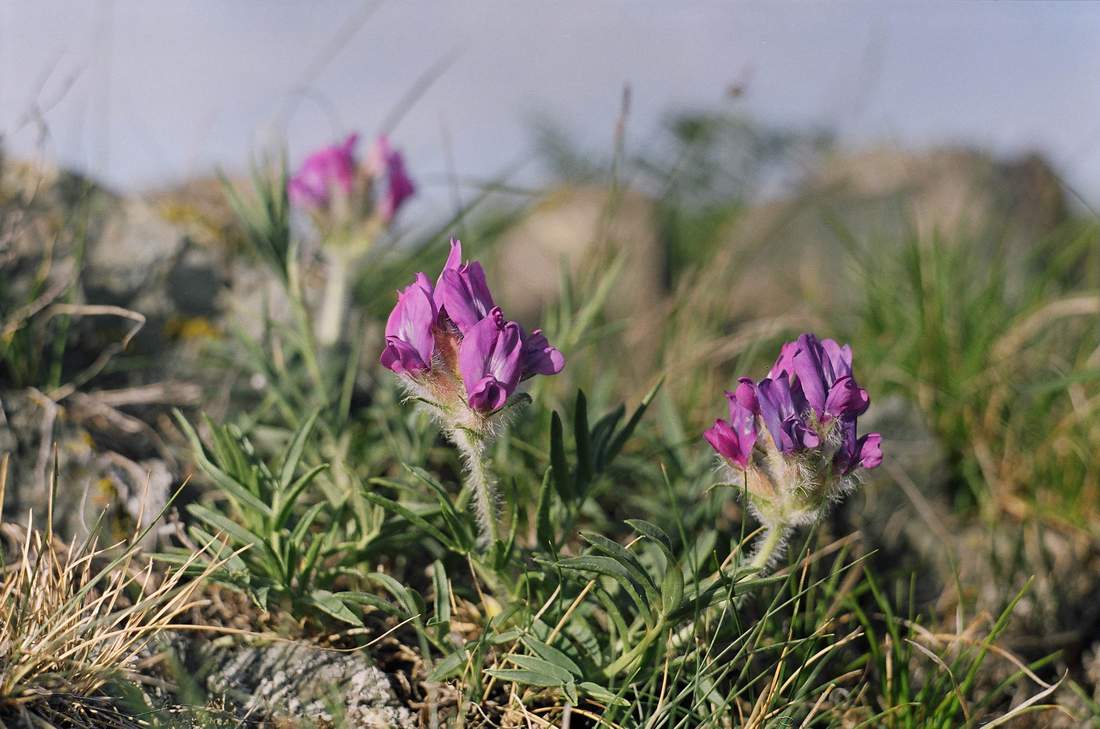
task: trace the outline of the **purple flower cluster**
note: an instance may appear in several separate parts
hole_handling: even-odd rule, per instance
[[[307,157],[297,172],[288,182],[288,194],[293,204],[317,214],[327,212],[341,202],[347,203],[359,196],[375,196],[374,213],[385,225],[390,222],[404,202],[415,193],[415,186],[407,173],[401,153],[393,150],[385,136],[380,136],[369,151],[366,164],[360,167],[355,151],[359,136],[351,133],[343,142],[320,149]]]
[[[397,303],[388,319],[385,331],[386,344],[380,358],[381,364],[424,390],[431,400],[446,406],[459,398],[482,416],[502,408],[521,382],[537,374],[554,375],[564,367],[563,355],[550,344],[539,329],[527,334],[517,322],[508,321],[494,302],[481,265],[477,261],[462,263],[461,242],[452,239],[450,254],[434,286],[424,273],[417,273],[414,283],[398,293]]]
[[[776,452],[787,458],[795,458],[810,452],[828,457],[834,477],[848,476],[857,468],[873,469],[882,462],[881,437],[877,432],[857,437],[857,419],[870,405],[869,395],[853,378],[851,348],[829,339],[819,340],[815,335],[807,333],[784,345],[768,376],[757,383],[742,377],[735,391],[726,393],[729,404],[730,421],[719,420],[703,434],[715,450],[729,462],[746,471],[753,465],[754,450],[763,456],[766,444],[758,443],[758,416],[770,436]]]

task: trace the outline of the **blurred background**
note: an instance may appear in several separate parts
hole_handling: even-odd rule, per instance
[[[216,166],[238,172],[257,145],[287,139],[293,158],[350,129],[373,131],[397,122],[396,136],[422,179],[421,205],[437,212],[452,204],[446,178],[486,180],[508,170],[525,183],[542,179],[533,146],[533,124],[554,124],[584,149],[610,150],[624,83],[632,90],[627,142],[636,151],[649,147],[668,114],[730,107],[766,127],[827,133],[846,149],[886,144],[915,150],[943,144],[973,145],[1002,156],[1039,152],[1086,201],[1100,197],[1100,66],[1100,17],[1089,4],[907,3],[754,3],[564,2],[538,7],[480,0],[459,5],[422,2],[219,3],[153,4],[134,1],[6,3],[0,9],[0,131],[9,154],[37,154],[95,176],[119,190],[135,191],[209,174]]]

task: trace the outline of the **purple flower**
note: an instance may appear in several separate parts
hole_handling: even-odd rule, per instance
[[[506,322],[500,309],[494,307],[489,314],[466,332],[459,349],[458,360],[460,374],[467,391],[469,407],[480,412],[491,412],[502,407],[515,390],[520,381],[523,344],[521,330],[515,322]]]
[[[288,193],[292,202],[302,208],[314,210],[329,208],[334,194],[350,195],[355,180],[357,164],[354,149],[358,140],[358,134],[350,134],[343,143],[330,146],[313,153],[304,161],[298,171],[288,182]]]
[[[527,335],[516,322],[507,321],[499,307],[495,306],[481,266],[476,262],[462,263],[461,242],[452,239],[450,254],[434,288],[425,273],[418,273],[414,283],[398,293],[398,301],[387,321],[385,346],[380,359],[384,367],[409,378],[409,386],[428,400],[434,401],[450,417],[465,405],[482,415],[498,410],[516,390],[520,382],[538,374],[553,376],[564,368],[564,358],[538,328]]]
[[[757,385],[756,391],[760,412],[776,446],[780,452],[785,453],[817,447],[821,441],[817,433],[810,427],[805,418],[807,409],[801,388],[791,386],[785,371],[774,379],[766,378]]]
[[[437,308],[445,313],[464,335],[475,325],[487,316],[495,305],[487,284],[483,267],[476,261],[461,264],[462,253],[460,240],[452,239],[450,255],[436,285],[435,300]]]
[[[857,468],[874,469],[882,463],[881,437],[880,433],[870,433],[858,438],[856,434],[856,417],[846,417],[838,420],[841,431],[841,444],[834,458],[834,466],[839,475],[848,475]]]
[[[857,384],[852,376],[851,349],[846,344],[843,348],[830,338],[820,342],[813,334],[806,333],[800,336],[791,360],[797,381],[820,422],[824,423],[841,416],[857,416],[863,414],[869,406],[869,394]]]
[[[721,419],[716,420],[713,426],[704,433],[704,437],[719,454],[729,461],[736,463],[741,469],[746,469],[750,463],[752,451],[758,436],[755,411],[756,399],[751,383],[746,384],[744,378],[734,393],[725,392],[729,405],[730,418],[728,422]]]
[[[367,168],[372,178],[378,181],[385,179],[385,189],[381,192],[376,205],[377,214],[383,222],[389,223],[405,201],[415,193],[416,187],[407,173],[402,155],[391,147],[387,137],[383,135],[378,137],[369,154]]]
[[[438,314],[432,299],[432,285],[425,274],[417,273],[415,282],[398,293],[398,300],[387,321],[385,332],[386,344],[381,356],[382,365],[398,374],[416,374],[430,369],[435,346],[433,328]]]

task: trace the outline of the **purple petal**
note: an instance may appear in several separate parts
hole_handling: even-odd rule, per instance
[[[524,338],[521,368],[523,380],[536,374],[547,375],[555,375],[564,368],[564,358],[561,352],[551,345],[540,329],[536,329]]]
[[[710,429],[704,431],[703,436],[722,457],[737,464],[742,468],[746,468],[748,464],[751,448],[747,450],[742,449],[736,433],[729,423],[718,418]]]
[[[815,338],[811,335],[803,335],[798,340],[799,346],[792,359],[795,372],[802,391],[809,404],[820,419],[824,417],[826,397],[826,389],[820,356],[820,352]]]
[[[513,322],[505,322],[499,308],[494,308],[490,314],[470,328],[460,344],[458,358],[459,370],[467,390],[471,407],[482,411],[496,409],[501,396],[506,400],[514,391],[519,381],[522,350],[522,336],[518,325]]]
[[[872,469],[878,467],[881,463],[883,458],[881,448],[881,435],[878,433],[869,433],[860,438],[858,442],[858,465],[863,468],[868,469]]]
[[[382,220],[387,223],[391,220],[405,200],[415,193],[415,186],[407,174],[402,155],[391,147],[386,136],[380,136],[373,146],[368,158],[367,169],[372,178],[380,182],[385,177],[386,190],[378,197],[377,213]]]
[[[388,221],[393,217],[407,199],[413,196],[416,191],[415,185],[407,173],[403,158],[399,153],[395,153],[390,161],[388,172],[389,189],[383,199],[383,219]]]
[[[388,318],[385,330],[387,345],[382,364],[393,369],[387,362],[399,364],[403,370],[411,371],[429,368],[434,351],[434,339],[433,328],[437,314],[432,298],[429,279],[419,272],[414,283],[399,292],[397,303]],[[406,348],[416,352],[419,364],[408,356]],[[403,347],[393,342],[400,342],[408,347]]]
[[[438,311],[443,311],[442,284],[444,274],[450,270],[457,271],[461,266],[462,252],[461,241],[452,237],[450,240],[450,249],[448,257],[436,283],[434,297],[435,304]]]
[[[820,344],[832,369],[832,376],[834,380],[846,376],[851,376],[852,372],[852,354],[851,347],[847,345],[840,346],[835,340],[829,339],[823,339]]]
[[[491,375],[487,375],[468,389],[468,402],[470,407],[480,412],[492,412],[504,406],[510,393],[506,387]]]
[[[856,417],[845,417],[838,420],[838,425],[841,429],[841,444],[834,459],[835,469],[843,475],[849,474],[858,467],[870,469],[878,466],[882,463],[881,440],[881,435],[877,433],[869,433],[856,440]]]
[[[862,415],[869,408],[870,400],[867,391],[859,387],[851,376],[844,376],[837,380],[830,389],[824,407],[825,419],[851,415],[855,416]]]
[[[798,348],[798,341],[793,341],[782,344],[780,354],[768,375],[768,378],[773,380],[781,374],[787,374],[788,378],[793,378],[795,375],[793,359],[794,355]]]
[[[753,413],[759,413],[759,406],[757,401],[755,385],[751,379],[746,377],[739,378],[739,383],[733,394],[734,399],[744,408]]]
[[[766,378],[757,385],[757,397],[762,417],[775,445],[781,452],[786,453],[794,450],[795,444],[788,431],[784,426],[784,422],[793,411],[786,373],[780,375],[774,380]]]
[[[487,316],[495,305],[486,283],[483,269],[478,262],[471,262],[457,270],[449,269],[443,271],[439,288],[442,308],[463,334]]]
[[[418,351],[411,345],[395,337],[387,337],[386,344],[380,357],[381,364],[397,374],[414,374],[429,369],[430,365],[423,359]]]

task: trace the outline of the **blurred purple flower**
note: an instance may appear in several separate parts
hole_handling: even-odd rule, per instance
[[[460,373],[467,392],[470,407],[480,412],[490,412],[503,407],[520,382],[523,341],[519,326],[513,322],[506,322],[500,308],[493,308],[488,315],[467,331],[460,345],[458,359]]]
[[[416,187],[407,173],[402,155],[391,147],[386,136],[382,135],[377,138],[368,156],[367,168],[371,178],[381,184],[383,180],[385,186],[378,197],[376,205],[377,214],[383,222],[388,224],[396,214],[403,203],[415,193]]]
[[[331,203],[333,194],[350,195],[355,181],[357,165],[354,149],[358,141],[358,135],[353,133],[346,138],[343,143],[330,146],[317,151],[307,157],[297,172],[288,182],[288,194],[294,204],[305,209],[314,210],[327,209]]]
[[[437,316],[437,311],[432,299],[432,286],[425,274],[417,273],[415,282],[398,293],[398,301],[388,318],[385,330],[386,344],[381,356],[382,365],[398,374],[416,374],[430,369],[435,346],[433,331]]]

